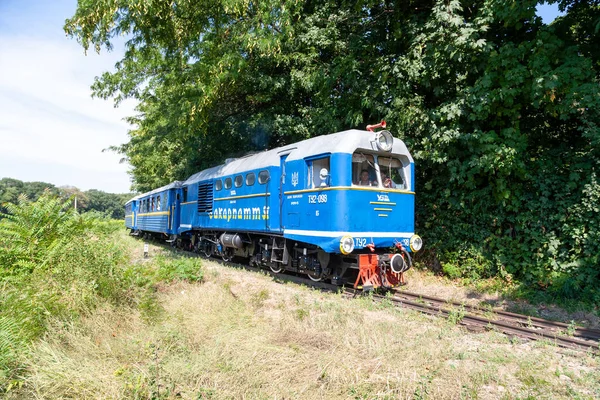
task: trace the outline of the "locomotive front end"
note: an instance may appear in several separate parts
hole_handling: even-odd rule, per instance
[[[361,287],[366,290],[380,287],[389,288],[405,283],[404,274],[412,265],[411,253],[419,251],[423,244],[422,239],[414,233],[414,203],[415,199],[414,184],[414,162],[403,142],[394,138],[388,130],[373,132],[378,128],[385,128],[385,121],[383,123],[367,127],[367,136],[371,145],[356,149],[352,155],[351,164],[351,172],[352,184],[347,193],[347,203],[349,207],[348,231],[356,235],[345,235],[340,241],[340,250],[348,261],[355,259],[358,274],[354,283],[355,288]]]

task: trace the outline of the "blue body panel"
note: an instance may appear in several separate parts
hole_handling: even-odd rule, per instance
[[[136,229],[143,231],[162,233],[169,235],[177,233],[179,224],[179,202],[178,197],[179,189],[173,188],[147,196],[140,197],[137,201],[139,211],[136,217]],[[156,203],[153,208],[144,207],[144,202],[151,204],[150,199],[160,197],[161,200],[160,209]]]
[[[126,227],[133,230],[137,230],[137,222],[138,204],[137,200],[133,200],[127,204],[125,211],[125,223]]]
[[[215,187],[216,179],[211,179],[183,186],[182,190],[187,190],[187,201],[181,204],[181,223],[179,229],[180,233],[196,229],[208,229],[264,232],[281,232],[278,214],[273,212],[274,207],[278,209],[279,205],[278,179],[272,179],[280,171],[275,166],[258,170],[246,171],[218,178],[223,182],[227,178],[234,180],[235,176],[242,175],[244,179],[244,183],[239,187],[232,186],[229,190],[224,187],[217,191]],[[210,185],[212,192],[212,209],[202,212],[198,211],[198,191],[200,185]],[[252,186],[245,185],[245,178],[248,173],[254,173],[255,177],[263,170],[268,170],[271,177],[268,182],[261,184],[256,180]]]
[[[377,247],[390,247],[399,241],[408,248],[410,238],[414,233],[414,194],[406,191],[387,189],[348,187],[334,187],[330,188],[286,192],[284,201],[285,217],[285,237],[317,245],[327,252],[339,253],[340,238],[349,234],[355,240],[355,249],[361,249],[372,243]]]
[[[331,253],[340,253],[339,245],[342,237],[348,235],[353,236],[355,243],[355,249],[361,249],[371,243],[378,247],[391,247],[398,241],[409,249],[409,239],[414,233],[414,191],[356,186],[352,184],[350,165],[352,154],[334,153],[330,155],[330,187],[310,188],[309,175],[304,159],[287,163],[287,174],[297,174],[297,179],[286,181],[283,186],[284,192],[282,214],[285,237],[291,239],[314,244]]]
[[[259,170],[240,171],[235,174],[213,178],[183,186],[182,190],[187,190],[187,201],[182,203],[179,233],[202,229],[229,231],[245,231],[269,234],[281,234],[287,238],[313,244],[330,253],[339,253],[340,238],[350,234],[354,239],[356,249],[362,249],[370,243],[378,247],[391,247],[400,241],[408,250],[410,237],[414,234],[414,211],[415,201],[414,192],[410,190],[390,189],[352,185],[351,167],[352,154],[345,153],[318,154],[307,159],[287,161],[285,155],[281,155],[281,165],[268,167],[270,179],[266,184],[259,184],[258,179],[251,187],[244,183],[239,187],[215,189],[216,180],[224,182],[227,177],[234,180],[236,175],[246,176],[248,172],[258,175]],[[330,156],[330,168],[328,186],[311,188],[310,160]],[[200,185],[209,185],[212,191],[212,210],[198,213],[198,189]],[[412,179],[410,188],[415,187]],[[411,171],[415,170],[411,163]]]

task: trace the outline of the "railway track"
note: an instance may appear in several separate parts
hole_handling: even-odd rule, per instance
[[[472,331],[479,331],[494,330],[512,336],[533,340],[544,340],[560,347],[600,353],[600,330],[578,327],[560,322],[547,320],[499,310],[491,310],[449,301],[438,298],[400,290],[393,290],[391,295],[370,294],[375,302],[389,301],[397,306],[411,309],[428,314],[450,319]],[[267,272],[276,280],[292,282],[317,288],[325,291],[336,292],[340,290],[348,297],[356,297],[365,294],[352,288],[338,286],[322,282],[315,282],[309,279],[291,275],[276,274],[272,272],[253,267],[239,266],[249,270]]]
[[[392,297],[376,295],[373,297],[385,298],[401,306],[417,310],[428,314],[442,316],[446,318],[453,318],[459,323],[473,330],[495,330],[507,334],[533,340],[545,340],[561,347],[590,351],[599,352],[600,330],[576,327],[565,323],[541,319],[499,310],[487,310],[483,308],[466,305],[437,298],[404,291],[395,291]]]
[[[389,301],[400,307],[412,309],[424,313],[450,319],[472,331],[479,331],[494,330],[512,336],[533,340],[544,340],[560,347],[588,351],[600,354],[600,330],[578,327],[560,322],[547,320],[499,310],[492,310],[463,304],[434,297],[401,290],[391,290],[391,295],[370,294],[373,300],[378,302]],[[337,292],[341,290],[346,297],[355,297],[365,295],[365,293],[348,287],[342,287],[323,282],[316,282],[307,278],[291,275],[277,274],[271,271],[245,265],[228,263],[218,260],[214,260],[223,264],[256,272],[266,273],[272,276],[275,280],[300,284],[330,292]]]

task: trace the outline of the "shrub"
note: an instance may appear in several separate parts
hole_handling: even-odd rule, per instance
[[[99,298],[114,302],[126,300],[127,286],[122,274],[121,265],[125,264],[126,256],[123,246],[114,242],[107,234],[114,231],[117,226],[115,222],[92,215],[81,215],[70,208],[69,201],[65,202],[49,192],[45,192],[36,202],[31,202],[24,196],[20,196],[17,204],[5,204],[8,214],[3,214],[0,223],[0,323],[0,390],[11,385],[19,366],[19,358],[26,350],[28,343],[43,334],[49,317],[56,317],[72,319],[95,308]]]
[[[185,280],[191,282],[201,281],[203,277],[203,274],[201,270],[201,263],[200,259],[191,257],[184,257],[186,256],[173,259],[167,259],[160,256],[157,260],[158,268],[156,273],[155,280],[158,281],[170,282],[176,280]]]

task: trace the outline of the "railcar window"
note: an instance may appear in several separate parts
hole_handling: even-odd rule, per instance
[[[220,180],[216,180],[215,183],[215,189],[218,191],[222,189],[223,185],[222,181]]]
[[[159,195],[157,198],[157,210],[160,211],[161,209],[161,197],[163,196]]]
[[[246,184],[247,186],[251,186],[254,185],[256,178],[255,174],[251,172],[246,175]]]
[[[307,161],[308,173],[308,188],[314,188],[328,186],[328,178],[321,179],[320,172],[323,168],[327,169],[327,170],[330,175],[330,157],[326,157]]]
[[[188,188],[186,187],[184,188],[183,189],[183,202],[186,203],[188,198]]]
[[[234,183],[235,187],[239,188],[240,187],[242,186],[243,182],[243,176],[241,175],[237,175],[236,177],[235,175]]]
[[[259,172],[258,178],[259,184],[264,184],[268,182],[270,178],[270,174],[268,170],[263,170]]]
[[[225,179],[224,185],[225,189],[231,189],[232,185],[232,179],[229,177]]]

